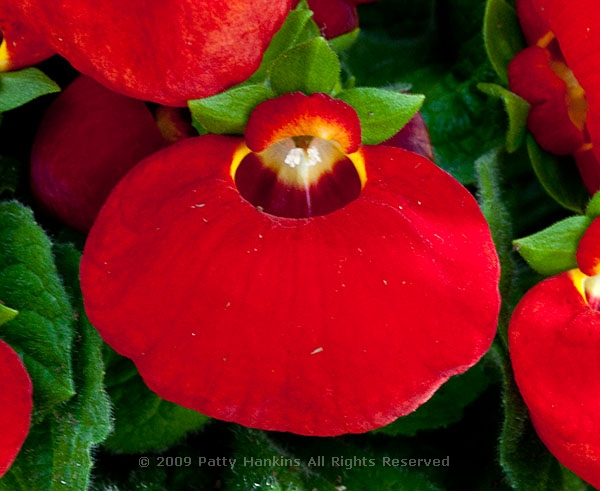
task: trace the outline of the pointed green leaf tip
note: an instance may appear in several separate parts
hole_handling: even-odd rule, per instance
[[[375,88],[355,88],[341,91],[336,97],[351,105],[357,111],[361,124],[363,144],[376,145],[388,139],[398,132],[418,111],[423,103],[425,96],[416,94],[407,94]]]
[[[248,85],[235,88],[208,98],[189,101],[188,105],[194,119],[210,133],[219,134],[243,134],[246,125],[249,117],[254,108],[260,103],[275,96],[274,92],[262,85]]]
[[[39,70],[34,68],[28,68],[18,71],[0,73],[0,113],[14,109],[29,102],[34,99],[47,94],[61,91],[60,87]]]
[[[304,42],[282,53],[273,63],[270,69],[270,78],[271,86],[276,93],[281,94],[299,91],[306,94],[319,93],[331,93],[339,82],[341,67],[338,57],[323,37],[317,37]]]
[[[2,304],[0,304],[0,326],[5,323],[15,318],[18,313],[18,311],[9,308]]]
[[[541,274],[548,276],[554,275],[577,267],[576,253],[579,242],[592,221],[590,217],[580,216],[566,218],[539,232],[527,237],[513,241],[516,249],[532,268]]]

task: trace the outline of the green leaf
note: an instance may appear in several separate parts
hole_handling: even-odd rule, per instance
[[[500,98],[503,102],[508,116],[509,125],[506,137],[506,148],[509,153],[513,153],[520,147],[524,140],[527,130],[527,120],[530,106],[526,101],[508,90],[496,84],[485,83],[481,83],[476,86],[483,92],[494,97]]]
[[[579,242],[584,233],[591,223],[592,219],[585,216],[577,216],[562,220],[547,228],[530,236],[515,240],[514,244],[516,249],[532,268],[541,274],[548,276],[554,275],[577,267],[576,254]]]
[[[318,37],[304,42],[282,53],[272,64],[269,73],[271,86],[276,93],[281,94],[299,91],[309,94],[320,92],[330,93],[339,82],[341,67],[338,57],[324,38]]]
[[[533,168],[538,179],[548,194],[562,206],[577,213],[582,213],[589,199],[589,194],[584,186],[575,164],[571,157],[558,157],[542,150],[535,141],[531,135],[527,135],[527,148]]]
[[[486,6],[483,28],[484,40],[485,48],[491,63],[500,78],[504,84],[508,84],[508,79],[507,68],[509,63],[519,51],[521,51],[525,46],[518,19],[515,9],[504,0],[488,0]]]
[[[70,356],[73,333],[74,314],[54,264],[50,241],[36,223],[30,210],[15,202],[0,203],[0,301],[19,311],[19,316],[1,326],[0,336],[21,354],[34,386],[34,422],[41,419],[59,404],[69,399],[74,393]]]
[[[246,124],[251,113],[257,105],[266,100],[275,97],[275,93],[263,85],[247,85],[238,87],[207,98],[188,101],[188,105],[194,119],[202,125],[208,132],[216,134],[243,134]]]
[[[516,267],[511,246],[512,230],[511,216],[508,212],[502,190],[501,173],[501,158],[506,155],[498,150],[493,150],[483,155],[475,162],[478,190],[478,196],[482,212],[489,225],[500,263],[501,273],[499,288],[502,299],[498,330],[500,337],[504,343],[505,349],[508,345],[507,328],[512,309],[518,300],[518,291],[515,287],[516,275]]]
[[[347,442],[338,438],[317,438],[309,439],[290,436],[285,445],[278,443],[278,435],[236,426],[233,431],[235,436],[233,456],[236,460],[225,480],[228,489],[261,489],[307,491],[317,489],[321,491],[345,489],[389,491],[433,491],[438,489],[428,478],[408,465],[409,457],[405,454],[401,454],[405,461],[403,466],[399,457],[395,463],[389,453],[373,451]],[[437,465],[440,470],[445,465],[441,456]]]
[[[356,111],[361,123],[363,144],[376,145],[388,139],[395,134],[418,112],[424,101],[424,95],[407,94],[375,88],[355,88],[341,91],[336,97],[351,105]]]
[[[107,361],[107,389],[114,406],[114,431],[103,445],[110,450],[122,453],[133,453],[162,450],[176,443],[188,433],[202,428],[211,419],[195,411],[161,399],[146,386],[131,361],[107,349],[104,356]]]
[[[73,350],[73,367],[77,395],[61,407],[52,423],[53,441],[52,453],[54,461],[53,470],[53,480],[57,485],[52,488],[83,490],[88,488],[93,463],[91,453],[94,446],[105,440],[111,429],[111,418],[110,403],[104,388],[104,366],[102,358],[103,341],[90,323],[85,314],[82,296],[79,286],[79,271],[80,253],[72,245],[57,245],[54,249],[57,257],[56,261],[76,310],[78,330]]]
[[[463,374],[452,377],[436,391],[432,398],[412,413],[400,418],[388,425],[374,431],[374,433],[381,433],[393,436],[398,435],[414,436],[418,431],[435,429],[448,426],[461,420],[464,408],[476,399],[489,385],[492,380],[487,371],[486,362],[482,361]]]
[[[77,313],[77,334],[73,348],[73,368],[76,396],[54,408],[44,421],[33,426],[22,449],[13,465],[0,482],[0,491],[55,491],[67,489],[84,490],[88,488],[92,466],[91,452],[94,445],[103,441],[110,430],[110,405],[103,387],[103,366],[101,354],[102,342],[98,334],[86,318],[78,282],[79,253],[73,246],[60,245],[55,248],[58,267],[66,284],[67,293],[74,301]]]
[[[26,69],[18,71],[0,73],[0,113],[16,108],[27,103],[34,99],[44,95],[61,91],[60,87],[42,72],[35,68],[26,68]]]
[[[589,202],[585,210],[585,215],[593,219],[594,218],[600,217],[600,192],[596,192]]]

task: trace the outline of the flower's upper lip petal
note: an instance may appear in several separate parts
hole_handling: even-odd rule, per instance
[[[600,406],[600,366],[598,362],[598,347],[600,343],[600,313],[589,308],[580,292],[573,284],[572,272],[566,272],[539,283],[524,296],[512,316],[509,329],[509,345],[511,360],[517,384],[529,409],[535,428],[544,443],[563,464],[595,486],[600,486],[600,469],[596,463],[600,455],[600,436],[598,432],[597,417]]]
[[[9,345],[0,340],[0,433],[2,440],[0,447],[0,477],[5,473],[14,460],[28,434],[32,409],[32,385],[29,377],[20,358]]]
[[[240,139],[213,136],[187,140],[160,152],[134,168],[112,193],[90,234],[82,262],[81,277],[88,315],[105,339],[118,351],[133,358],[149,386],[163,397],[215,417],[256,427],[318,435],[361,432],[387,423],[422,404],[448,376],[464,371],[486,352],[494,335],[499,304],[497,259],[486,223],[474,199],[463,187],[429,161],[414,154],[390,147],[363,147],[372,174],[359,198],[335,213],[310,219],[282,219],[261,213],[239,196],[225,165],[240,143]]]
[[[534,0],[517,0],[516,5],[518,16],[522,30],[529,45],[534,45],[550,31],[550,28],[543,14],[538,10],[538,6],[534,4]]]
[[[361,135],[360,122],[354,109],[343,101],[334,99],[328,95],[319,93],[308,96],[298,92],[262,102],[251,114],[245,133],[246,144],[253,152],[260,152],[279,140],[296,136],[311,136],[334,141],[338,143],[345,154],[354,153],[358,148],[361,141]]]
[[[582,0],[566,2],[561,0],[533,0],[539,10],[544,12],[549,26],[557,39],[566,62],[585,91],[585,96],[588,104],[587,121],[587,128],[593,143],[595,156],[600,159],[600,59],[597,55],[600,51],[600,10],[595,0]]]

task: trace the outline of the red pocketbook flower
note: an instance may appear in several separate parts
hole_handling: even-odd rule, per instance
[[[17,70],[23,68],[33,65],[53,55],[54,51],[45,41],[24,22],[21,13],[11,5],[11,0],[0,0],[0,72]]]
[[[385,146],[362,146],[358,116],[348,104],[325,95],[292,93],[264,102],[253,111],[243,138],[210,135],[189,139],[155,153],[136,166],[114,189],[89,234],[81,265],[81,281],[88,317],[112,347],[134,361],[149,387],[164,398],[213,417],[257,428],[323,436],[367,431],[386,424],[423,404],[448,377],[466,371],[488,350],[495,332],[499,305],[497,257],[487,225],[473,197],[458,182],[427,159],[407,151]]]
[[[0,340],[0,468],[0,478],[6,473],[17,455],[29,431],[32,408],[32,385],[29,377],[20,358],[9,345]]]
[[[158,2],[148,2],[144,0],[105,0],[100,3],[92,3],[87,0],[48,1],[44,0],[19,0],[17,7],[25,14],[27,20],[59,54],[66,58],[78,70],[116,91],[129,96],[173,106],[185,106],[188,100],[211,96],[247,79],[259,67],[263,53],[290,10],[291,0],[169,0]]]
[[[579,268],[557,275],[538,284],[525,295],[514,312],[509,329],[509,348],[516,381],[523,398],[529,409],[533,424],[542,441],[561,463],[597,488],[600,488],[600,277],[600,219],[595,219],[580,242],[577,255]]]
[[[600,13],[594,0],[576,0],[568,2],[557,0],[518,0],[517,5],[518,13],[525,36],[530,46],[518,54],[509,65],[509,84],[512,91],[531,104],[528,127],[541,147],[550,152],[560,155],[573,154],[585,183],[592,194],[600,188],[600,61],[597,55],[600,50]]]

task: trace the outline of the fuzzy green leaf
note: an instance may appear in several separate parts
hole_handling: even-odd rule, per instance
[[[117,354],[107,347],[105,351],[105,358],[107,362],[107,389],[114,406],[114,431],[103,445],[108,449],[122,453],[132,453],[162,450],[178,442],[189,432],[202,428],[211,419],[195,411],[161,399],[146,386],[131,361]]]
[[[0,73],[0,113],[5,112],[23,105],[32,100],[44,95],[61,91],[60,87],[42,72],[35,68],[28,68],[18,71]]]
[[[93,445],[103,442],[110,430],[110,405],[106,394],[103,389],[103,366],[101,352],[103,343],[97,332],[89,323],[85,315],[78,280],[79,253],[73,246],[61,245],[55,247],[57,266],[66,285],[67,292],[74,302],[77,314],[77,335],[73,348],[73,368],[76,396],[54,408],[44,421],[34,426],[14,464],[0,482],[0,491],[32,491],[84,490],[88,488],[92,466],[91,452]]]
[[[70,354],[73,335],[74,314],[54,264],[50,241],[35,222],[31,211],[15,202],[0,204],[0,301],[19,311],[19,316],[1,326],[0,336],[23,356],[23,360],[34,386],[34,423],[74,394]]]
[[[483,30],[485,47],[490,61],[496,72],[504,84],[508,84],[507,68],[509,63],[519,51],[523,49],[525,45],[518,20],[517,14],[514,8],[503,0],[488,0],[486,6]]]
[[[529,112],[529,104],[523,99],[506,89],[496,84],[481,83],[477,86],[483,92],[494,97],[500,98],[503,102],[508,118],[509,125],[506,137],[506,148],[509,153],[513,153],[520,147],[524,140],[527,130],[527,119]]]
[[[271,86],[276,93],[281,94],[298,91],[308,94],[320,92],[329,94],[339,82],[341,66],[337,55],[329,46],[326,40],[321,36],[304,42],[282,53],[272,64],[269,72]]]
[[[532,268],[541,274],[548,276],[554,275],[577,267],[576,253],[579,242],[593,219],[583,216],[577,216],[562,220],[547,228],[530,236],[515,240],[514,244],[516,249]]]
[[[361,30],[357,28],[349,32],[328,40],[330,46],[334,51],[338,53],[348,50],[356,42],[358,38]]]
[[[275,97],[275,93],[263,85],[244,85],[207,98],[188,101],[188,105],[194,119],[202,125],[208,132],[216,134],[243,134],[246,125],[249,117],[254,108],[263,101]]]
[[[276,435],[241,427],[234,427],[235,440],[233,458],[237,459],[226,478],[227,489],[258,489],[308,491],[316,489],[320,491],[338,491],[342,482],[344,489],[392,491],[411,491],[415,490],[434,491],[438,489],[429,479],[409,466],[407,457],[403,466],[398,458],[396,466],[387,452],[375,452],[347,443],[340,439],[301,439],[297,441],[293,438],[284,446],[276,441]],[[441,455],[437,467],[450,464],[449,458],[445,464]]]
[[[533,168],[540,182],[548,194],[562,206],[577,213],[582,213],[589,199],[589,194],[584,186],[575,164],[571,157],[558,157],[542,150],[535,141],[531,135],[527,135],[527,148]]]
[[[422,105],[425,97],[417,94],[407,94],[375,88],[355,88],[342,91],[336,97],[351,105],[356,111],[361,123],[363,144],[376,145],[388,139],[400,130],[418,111]]]

